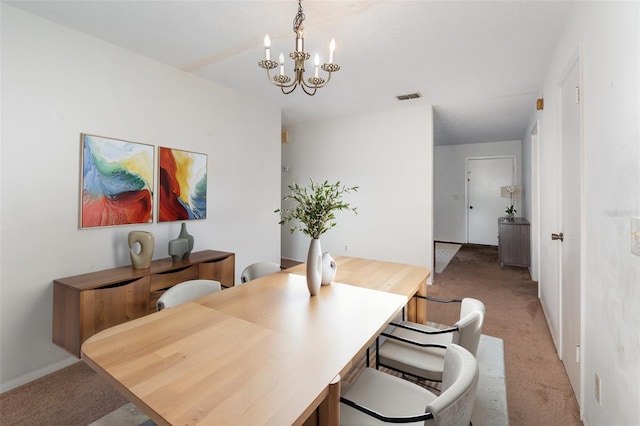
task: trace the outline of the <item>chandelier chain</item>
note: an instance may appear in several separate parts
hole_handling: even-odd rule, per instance
[[[293,30],[296,34],[301,30],[303,29],[303,22],[305,18],[305,17],[301,3],[302,0],[298,0],[299,6],[298,11],[294,19],[293,24]]]

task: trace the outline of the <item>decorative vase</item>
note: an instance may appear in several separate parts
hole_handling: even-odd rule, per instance
[[[184,254],[183,259],[183,260],[187,260],[189,258],[190,254],[193,249],[194,245],[194,237],[190,234],[187,231],[186,227],[186,223],[183,222],[181,225],[181,230],[179,236],[178,234],[178,239],[183,238],[187,240],[188,246],[188,251]]]
[[[329,252],[325,252],[322,256],[322,278],[321,285],[327,285],[331,283],[335,277],[337,272],[337,264],[331,256]]]
[[[169,241],[168,246],[168,253],[172,258],[173,262],[181,262],[185,256],[189,251],[188,247],[189,245],[188,240],[184,238],[178,238],[173,240]]]
[[[144,231],[131,231],[128,235],[128,243],[130,250],[130,255],[133,268],[147,268],[150,266],[154,250],[154,236],[152,233]],[[136,251],[136,242],[140,248],[139,252]]]
[[[313,296],[317,295],[320,289],[322,278],[322,254],[320,240],[318,239],[312,239],[310,243],[306,265],[306,279],[309,292]]]

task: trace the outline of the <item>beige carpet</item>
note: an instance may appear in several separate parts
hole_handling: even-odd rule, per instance
[[[68,367],[7,392],[0,394],[0,425],[5,426],[85,426],[122,406],[128,402],[126,398],[119,393],[108,383],[83,362],[79,362]]]
[[[436,273],[442,273],[454,257],[458,251],[462,246],[459,244],[446,243],[436,242],[435,245],[435,269],[434,267]]]

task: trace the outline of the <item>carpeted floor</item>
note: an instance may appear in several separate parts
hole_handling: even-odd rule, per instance
[[[59,426],[85,426],[129,402],[101,377],[83,362],[79,362],[68,367],[7,392],[0,394],[0,425]]]
[[[537,283],[531,281],[527,268],[509,267],[500,268],[496,246],[463,245],[444,272],[435,276],[435,284],[428,288],[428,294],[433,297],[448,298],[474,297],[482,300],[486,307],[486,315],[482,333],[504,339],[509,417],[511,425],[581,425],[578,405],[563,366],[557,355],[537,294]],[[451,305],[428,302],[428,320],[446,324],[453,324],[459,315],[458,309],[451,309]]]
[[[562,364],[557,357],[537,295],[537,285],[529,279],[528,271],[524,268],[508,267],[500,268],[495,247],[463,245],[442,274],[435,274],[435,284],[427,288],[430,296],[446,298],[476,297],[486,304],[486,317],[482,333],[504,339],[509,417],[511,425],[523,426],[532,425],[581,425],[578,407]],[[0,395],[0,426],[14,425],[85,426],[126,404],[127,400],[82,362]],[[459,314],[459,307],[428,302],[428,321],[453,325]]]

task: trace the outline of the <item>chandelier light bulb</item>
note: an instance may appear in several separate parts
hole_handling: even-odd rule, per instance
[[[319,56],[316,52],[314,59],[314,69],[315,67],[314,74],[315,78],[318,78],[319,70],[319,65],[320,61]]]
[[[333,60],[335,48],[336,47],[335,40],[333,37],[330,43],[330,50],[329,63],[333,63]]]
[[[283,53],[280,53],[279,57],[280,71],[280,75],[284,75],[284,57]]]
[[[298,31],[297,33],[296,42],[296,51],[301,52],[304,50],[304,42],[303,33],[302,31]]]
[[[270,39],[268,35],[269,34],[266,34],[264,39],[265,53],[265,58],[266,60],[270,60]]]

